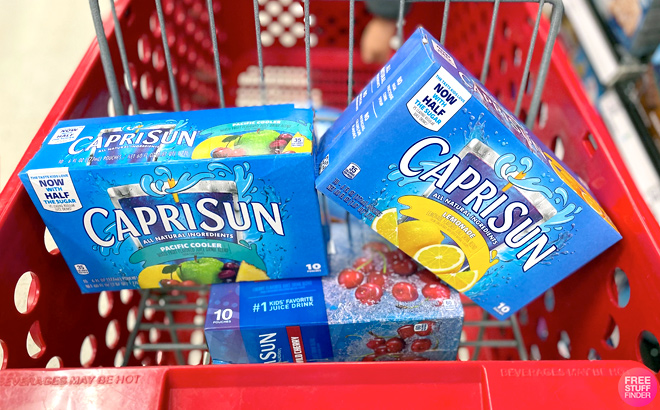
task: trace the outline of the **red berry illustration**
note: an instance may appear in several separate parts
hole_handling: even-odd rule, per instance
[[[354,268],[363,272],[368,273],[374,271],[375,269],[372,258],[360,257],[354,261],[353,266]]]
[[[391,266],[392,265],[397,261],[400,260],[396,251],[386,252],[385,255],[387,264]]]
[[[382,297],[383,293],[382,288],[374,283],[367,283],[361,285],[356,289],[355,296],[361,303],[368,305],[372,305],[379,302]]]
[[[294,137],[290,134],[286,133],[282,133],[278,138],[278,139],[286,141],[289,141]]]
[[[397,332],[401,338],[406,339],[413,336],[415,334],[414,327],[413,325],[403,325],[397,329]]]
[[[392,264],[393,271],[398,274],[404,276],[408,276],[413,274],[417,269],[416,265],[411,259],[401,260],[396,259]]]
[[[399,360],[404,361],[411,361],[415,360],[417,356],[413,354],[404,354],[399,357]]]
[[[232,155],[234,157],[239,157],[244,156],[246,155],[246,151],[242,148],[236,148],[238,149],[234,149]]]
[[[418,292],[414,284],[407,282],[400,282],[395,284],[392,288],[392,294],[398,301],[405,302],[410,302],[416,300],[418,297]]]
[[[348,289],[354,288],[360,285],[364,278],[364,274],[354,269],[343,269],[338,276],[338,283]]]
[[[229,157],[233,156],[233,150],[230,148],[223,147],[219,147],[214,149],[211,151],[211,157],[214,158],[222,158]]]
[[[287,141],[285,140],[275,140],[269,144],[269,148],[274,149],[279,149],[283,148],[287,145]]]
[[[436,275],[431,272],[427,270],[423,270],[416,273],[416,274],[420,280],[427,284],[438,283],[440,283],[440,280]]]
[[[373,272],[375,272],[383,274],[387,273],[391,273],[391,265],[387,262],[385,254],[381,252],[376,252],[368,256],[372,261],[371,265],[373,268]]]
[[[285,140],[279,139],[270,143],[269,146],[271,152],[278,154],[285,148],[288,142]]]
[[[218,274],[218,278],[223,279],[231,278],[235,276],[236,276],[237,272],[236,270],[229,269],[225,269],[223,268]]]
[[[381,242],[370,242],[366,244],[361,248],[365,251],[378,252],[385,253],[389,252],[389,249],[387,245]]]
[[[388,352],[392,353],[396,353],[402,351],[405,345],[404,340],[398,337],[395,337],[390,339],[386,342],[386,344]]]
[[[412,258],[405,253],[399,249],[394,249],[396,250],[391,251],[389,257],[390,255],[393,259],[395,261],[399,260],[400,261],[408,260],[412,261]]]
[[[161,287],[174,286],[181,285],[181,282],[171,279],[164,279],[160,281],[160,285]]]
[[[370,354],[365,356],[362,358],[362,361],[368,362],[373,361],[375,361],[376,357],[374,354]]]
[[[415,325],[415,333],[420,336],[427,336],[431,334],[433,330],[433,324],[435,324],[431,321],[422,321]]]
[[[450,289],[445,285],[441,283],[432,283],[424,286],[422,290],[423,296],[430,299],[437,299],[441,301],[450,298]]]
[[[228,262],[224,264],[223,269],[229,269],[237,271],[238,270],[240,266],[238,263],[232,262]]]
[[[377,347],[385,345],[386,343],[385,339],[381,338],[376,338],[368,341],[366,345],[369,349],[375,350]]]
[[[377,285],[381,287],[384,287],[385,283],[385,275],[378,273],[372,273],[367,276],[367,283],[372,283]]]
[[[416,339],[411,345],[411,350],[414,352],[423,352],[428,350],[431,348],[432,344],[431,340],[427,339]]]
[[[388,347],[385,345],[381,346],[379,346],[374,349],[374,353],[376,357],[384,355],[388,353]]]

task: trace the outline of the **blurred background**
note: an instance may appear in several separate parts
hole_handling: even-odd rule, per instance
[[[95,35],[88,2],[81,0],[25,0],[21,1],[3,1],[0,6],[0,98],[0,190],[5,185],[24,152],[77,66]]]

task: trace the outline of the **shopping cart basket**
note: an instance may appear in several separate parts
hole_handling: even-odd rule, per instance
[[[588,101],[561,45],[554,42],[562,14],[561,0],[486,0],[481,2],[445,1],[416,2],[407,16],[400,12],[395,46],[420,23],[440,38],[458,59],[483,80],[488,88],[520,117],[588,184],[623,235],[623,240],[506,322],[493,321],[477,307],[468,307],[462,358],[495,359],[563,359],[633,359],[657,371],[660,367],[657,337],[660,333],[660,315],[656,315],[660,284],[660,228],[634,185],[603,124]],[[152,110],[173,110],[294,101],[343,108],[380,67],[362,63],[355,49],[370,16],[361,2],[272,0],[236,1],[171,0],[110,2],[112,17],[102,25],[98,0],[90,0],[98,35],[22,158],[19,171],[38,149],[46,134],[61,119],[112,115]],[[169,293],[154,291],[81,294],[23,187],[14,173],[0,196],[0,312],[0,363],[3,368],[58,367],[202,363],[205,287],[182,289]]]

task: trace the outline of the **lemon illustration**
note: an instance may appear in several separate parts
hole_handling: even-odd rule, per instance
[[[459,272],[465,261],[465,254],[459,247],[451,245],[442,244],[440,245],[431,245],[421,249],[415,254],[414,259],[434,273],[441,279],[458,291],[463,292],[471,288],[478,281],[479,277],[478,272],[474,271],[467,271]]]
[[[138,277],[138,283],[141,289],[154,288],[158,288],[160,285],[160,281],[166,279],[171,280],[175,280],[180,282],[181,280],[176,271],[169,273],[163,273],[163,268],[170,266],[162,264],[160,265],[155,265],[147,267],[141,271]]]
[[[408,221],[398,225],[398,243],[400,249],[409,255],[413,256],[421,249],[430,245],[439,244],[444,240],[444,236],[441,230],[435,223],[421,220]]]
[[[449,274],[442,274],[436,275],[441,279],[449,285],[455,289],[460,292],[464,292],[470,289],[478,282],[479,276],[477,272],[470,270],[471,271],[466,271]]]
[[[217,148],[232,148],[235,140],[232,140],[226,143],[225,140],[229,135],[221,135],[209,138],[203,141],[195,147],[190,158],[195,159],[205,159],[212,158],[212,151]]]
[[[446,274],[458,272],[462,266],[465,260],[465,253],[458,247],[453,245],[441,244],[435,244],[423,248],[415,253],[414,258],[416,260],[432,272],[436,274]]]
[[[380,216],[375,217],[370,227],[394,245],[398,247],[398,213],[396,208],[390,208],[382,212]]]

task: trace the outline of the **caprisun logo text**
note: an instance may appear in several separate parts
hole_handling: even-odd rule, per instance
[[[121,209],[108,210],[104,208],[96,207],[88,209],[83,215],[83,222],[86,233],[95,244],[105,247],[113,246],[117,241],[122,242],[129,236],[136,238],[152,234],[152,230],[169,232],[180,231],[192,231],[201,230],[207,232],[217,232],[223,229],[227,224],[235,231],[245,231],[251,229],[254,223],[258,232],[266,232],[266,226],[270,227],[277,235],[284,236],[283,224],[279,204],[270,202],[270,213],[264,204],[256,202],[254,203],[238,202],[238,212],[234,208],[234,203],[226,202],[220,202],[213,198],[201,198],[192,207],[190,203],[181,202],[178,207],[170,204],[161,204],[150,207],[143,206],[125,210]],[[103,239],[96,230],[92,220],[98,218],[104,218],[110,222],[112,227],[109,233],[104,230]],[[212,223],[200,222],[200,216],[209,219]],[[132,213],[137,224],[133,223],[127,213]]]
[[[259,357],[262,363],[273,363],[278,362],[278,355],[276,351],[276,333],[269,333],[267,334],[259,335],[260,351]]]
[[[69,146],[68,153],[74,155],[87,151],[105,148],[124,147],[140,145],[185,145],[192,148],[199,131],[195,131],[171,130],[166,127],[158,129],[146,129],[142,131],[130,132],[122,132],[118,130],[108,130],[100,133],[97,137],[87,136],[78,139]]]
[[[523,266],[523,271],[529,270],[557,250],[556,245],[547,246],[549,238],[539,226],[525,232],[534,222],[529,216],[530,210],[526,203],[516,201],[512,201],[506,193],[499,190],[496,185],[471,166],[467,166],[464,170],[456,175],[455,171],[462,160],[459,156],[453,155],[429,170],[411,168],[411,162],[418,153],[430,146],[437,146],[441,148],[440,156],[447,155],[450,151],[450,144],[441,137],[429,137],[415,143],[406,151],[400,160],[398,168],[401,174],[407,177],[415,177],[422,181],[434,181],[433,186],[449,194],[458,190],[468,193],[461,202],[472,212],[485,220],[489,230],[498,234],[505,234],[504,241],[509,248],[521,250],[515,256],[519,260],[529,254]]]

